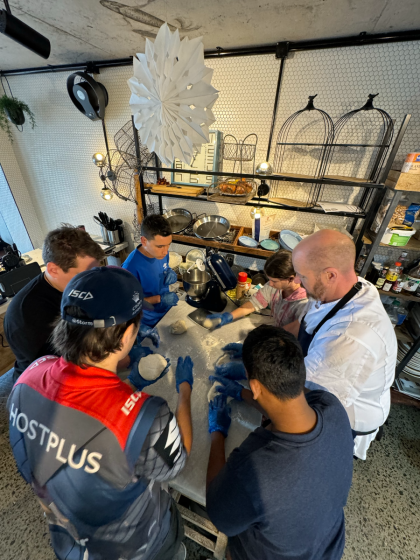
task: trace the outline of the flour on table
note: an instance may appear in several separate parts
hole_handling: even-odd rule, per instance
[[[216,381],[217,382],[214,382],[210,389],[208,393],[208,402],[212,401],[215,397],[221,394],[218,390],[217,392],[217,387],[219,387],[223,386],[221,383]],[[228,403],[233,400],[233,398],[228,396],[227,399],[227,403]]]
[[[145,357],[140,359],[138,366],[138,372],[142,378],[149,381],[157,379],[168,365],[166,359],[162,355],[158,354],[150,354]]]
[[[216,346],[219,342],[217,339],[211,336],[207,336],[202,342],[202,345],[206,347],[211,347],[209,348]]]
[[[179,335],[185,333],[187,330],[187,325],[185,321],[183,320],[178,320],[176,321],[170,325],[170,330],[171,334]]]

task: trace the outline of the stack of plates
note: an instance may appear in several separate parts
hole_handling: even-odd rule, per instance
[[[420,379],[420,351],[419,349],[411,359],[404,369],[403,372],[412,376]],[[406,355],[411,347],[409,343],[401,341],[398,341],[398,347],[397,362],[399,364]]]

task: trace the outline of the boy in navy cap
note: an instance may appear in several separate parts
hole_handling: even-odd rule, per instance
[[[52,543],[56,556],[61,560],[92,558],[99,560],[139,559],[168,560],[174,558],[183,537],[182,522],[169,494],[159,484],[176,476],[183,467],[192,445],[190,402],[193,378],[191,357],[179,358],[176,370],[176,387],[180,397],[175,417],[162,398],[149,396],[142,389],[151,382],[140,377],[137,366],[131,371],[129,379],[135,390],[116,376],[117,364],[128,355],[136,339],[143,306],[143,291],[140,283],[132,274],[123,269],[102,267],[83,272],[72,279],[64,291],[61,304],[61,318],[53,331],[53,344],[62,357],[46,356],[37,360],[21,375],[9,398],[10,440],[18,467],[23,477],[33,488],[48,519]]]

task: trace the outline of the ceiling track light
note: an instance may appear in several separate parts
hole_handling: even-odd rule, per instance
[[[0,10],[0,33],[2,33],[11,39],[17,42],[26,48],[45,59],[49,58],[51,50],[51,45],[48,39],[12,15],[8,0],[4,0],[6,10]]]

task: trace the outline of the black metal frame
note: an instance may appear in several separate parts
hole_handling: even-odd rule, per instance
[[[340,48],[378,44],[413,41],[420,40],[420,30],[416,30],[373,34],[361,33],[355,36],[332,38],[293,42],[282,42],[275,44],[226,49],[219,47],[214,50],[205,51],[204,55],[206,59],[273,54],[280,58],[287,58],[282,54],[287,43],[287,52],[294,52],[334,48]],[[69,72],[87,68],[87,64],[92,64],[99,72],[100,68],[107,68],[127,66],[132,66],[133,56],[124,58],[93,61],[87,61],[83,63],[76,63],[17,69],[2,71],[2,75],[7,76],[56,72]]]

